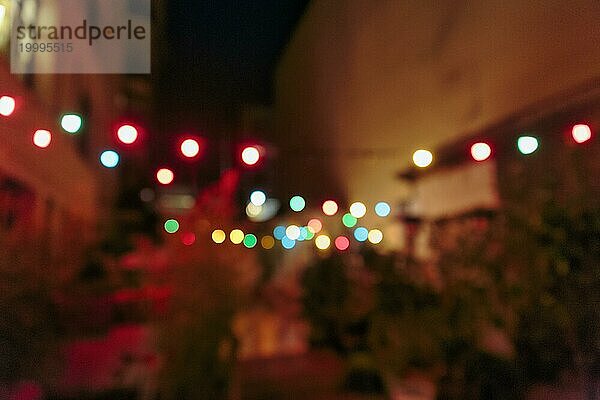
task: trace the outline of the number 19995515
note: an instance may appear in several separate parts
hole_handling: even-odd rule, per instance
[[[73,43],[37,43],[33,43],[19,43],[18,46],[20,52],[45,52],[50,53],[54,52],[58,53],[61,52],[65,52],[69,53],[73,51]]]

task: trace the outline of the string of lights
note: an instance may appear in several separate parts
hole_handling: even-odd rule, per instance
[[[340,207],[335,200],[326,200],[321,205],[321,210],[325,218],[341,215],[341,223],[351,234],[332,237],[325,230],[322,220],[318,218],[311,218],[306,225],[277,225],[272,232],[259,238],[255,233],[246,233],[237,228],[230,231],[228,236],[223,228],[214,229],[209,237],[214,244],[222,244],[227,242],[227,237],[234,246],[241,244],[250,249],[259,246],[268,250],[273,248],[278,241],[284,249],[292,249],[300,242],[313,241],[316,248],[320,250],[335,248],[341,252],[351,248],[351,239],[360,244],[368,241],[373,244],[380,244],[384,238],[381,230],[360,226],[359,222],[368,212],[366,205],[360,201],[351,204],[347,213],[340,212]],[[100,153],[98,158],[101,165],[106,168],[113,169],[119,165],[121,158],[120,151],[126,152],[140,137],[141,128],[134,123],[128,122],[115,127],[115,136],[122,149],[114,148],[107,148]],[[269,198],[263,191],[255,190],[250,195],[245,211],[251,222],[265,222],[277,213],[279,206],[278,200]],[[247,144],[239,147],[239,161],[244,168],[259,168],[267,152],[264,146],[256,144]],[[199,159],[206,150],[205,141],[191,135],[180,139],[179,151],[181,156],[189,160]],[[84,125],[84,116],[73,112],[62,114],[59,127],[68,135],[77,135]],[[473,161],[478,163],[488,160],[494,156],[494,150],[491,142],[479,141],[470,145],[469,153]],[[540,138],[529,134],[516,137],[515,148],[521,154],[526,157],[536,152],[540,146]],[[344,154],[350,157],[377,157],[388,156],[393,158],[399,149],[389,148],[380,150],[374,149],[346,149]],[[582,144],[590,141],[594,135],[589,124],[582,123],[572,125],[570,138],[574,144]],[[46,151],[52,147],[52,129],[36,129],[32,134],[33,145]],[[434,154],[431,150],[422,148],[415,151],[412,156],[413,165],[421,169],[429,167],[435,160]],[[7,95],[0,95],[0,116],[7,118],[20,108],[14,97]],[[158,185],[169,185],[176,181],[175,173],[167,165],[156,169],[155,176]],[[306,210],[307,202],[301,195],[295,195],[289,199],[289,208],[294,213],[301,213]],[[390,205],[385,202],[378,202],[373,209],[377,217],[384,218],[393,214]],[[170,235],[180,232],[180,222],[170,217],[164,224],[164,231]],[[188,247],[196,242],[196,234],[188,231],[181,233],[181,242]],[[318,152],[307,152],[313,155],[338,153],[340,149],[322,149]]]
[[[233,228],[227,235],[227,230],[223,228],[213,229],[210,235],[210,240],[217,245],[229,243],[236,245],[242,245],[249,249],[259,246],[266,250],[274,249],[276,243],[280,244],[283,249],[290,250],[303,242],[314,241],[314,246],[319,250],[323,251],[334,248],[340,251],[348,250],[351,246],[351,239],[359,245],[366,242],[377,245],[383,242],[384,234],[380,229],[370,229],[359,224],[360,219],[367,215],[368,210],[365,204],[361,202],[355,202],[350,205],[348,213],[342,214],[338,205],[334,200],[326,200],[321,206],[322,217],[311,218],[305,225],[297,225],[293,223],[288,225],[276,225],[270,234],[259,235],[251,232],[245,233],[241,228]],[[341,223],[351,234],[330,235],[325,224],[332,223],[332,217],[338,217],[342,215]],[[379,202],[372,208],[377,217],[384,218],[391,216],[391,206],[385,202]],[[289,202],[290,209],[296,213],[307,211],[304,207],[306,203],[305,199],[297,195],[291,198]],[[180,223],[177,219],[171,218],[165,221],[164,229],[167,234],[177,234],[180,230]],[[262,207],[268,200],[263,192],[255,191],[250,196],[250,203],[256,207]],[[196,234],[192,232],[182,232],[180,238],[182,243],[187,246],[193,245],[196,241]],[[335,219],[336,228],[340,220]]]
[[[288,149],[288,153],[296,153],[305,157],[318,156],[329,157],[336,154],[346,157],[366,158],[373,157],[377,158],[386,157],[395,158],[401,149],[397,148],[375,149],[346,149],[322,148],[311,152]],[[119,125],[116,129],[116,137],[126,151],[128,146],[133,144],[140,138],[140,127],[128,122]],[[188,159],[198,159],[204,151],[201,138],[190,136],[182,139],[179,149],[182,156]],[[257,166],[265,155],[266,151],[263,146],[253,144],[244,146],[240,150],[240,160],[246,166]],[[60,119],[60,126],[67,134],[74,135],[79,133],[84,124],[83,116],[77,113],[70,112],[62,115]],[[484,142],[477,142],[470,146],[470,154],[474,161],[480,162],[488,159],[494,154],[490,143]],[[526,155],[534,153],[539,148],[539,138],[527,135],[517,137],[516,147],[521,154]],[[572,140],[577,144],[582,144],[592,139],[592,130],[588,124],[580,123],[573,125],[571,131]],[[434,156],[430,149],[417,149],[411,157],[415,167],[426,168],[434,162]],[[53,132],[49,129],[38,129],[33,132],[32,139],[33,144],[40,148],[47,148],[51,146]],[[119,165],[120,155],[117,149],[106,149],[99,156],[100,164],[107,168],[114,168]],[[10,117],[18,107],[14,97],[3,94],[0,98],[0,115],[4,117]],[[160,184],[171,184],[175,178],[171,176],[172,171],[168,167],[157,169],[157,179]]]

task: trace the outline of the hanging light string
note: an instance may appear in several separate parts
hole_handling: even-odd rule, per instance
[[[323,221],[319,218],[312,218],[304,225],[277,225],[271,234],[261,236],[253,233],[246,233],[237,227],[228,233],[222,228],[214,229],[211,234],[211,242],[217,246],[229,242],[234,245],[242,245],[249,249],[259,247],[268,250],[273,249],[276,243],[280,243],[281,247],[288,250],[295,248],[298,243],[312,241],[318,250],[325,251],[334,248],[340,251],[346,251],[354,245],[369,242],[374,245],[382,243],[384,236],[380,229],[368,229],[359,223],[368,212],[366,205],[360,202],[352,203],[346,213],[341,212],[338,204],[333,200],[325,200],[320,207],[326,221],[341,215],[337,224],[341,223],[348,232],[334,237],[327,233]],[[285,155],[307,159],[341,157],[348,159],[397,159],[407,151],[404,147],[370,148],[337,148],[333,147],[297,148],[285,148]],[[265,145],[247,144],[239,148],[239,160],[247,168],[259,167],[266,154]],[[273,199],[268,199],[265,193],[257,190],[251,194],[246,210],[248,217],[257,222],[261,221],[261,216]],[[140,138],[141,130],[138,125],[129,122],[120,124],[115,131],[116,138],[126,150],[134,145]],[[59,128],[71,136],[77,135],[85,124],[84,115],[68,111],[59,118]],[[183,157],[190,159],[199,158],[205,149],[201,138],[190,136],[181,141],[179,149]],[[494,151],[492,144],[486,141],[479,141],[470,145],[468,152],[474,162],[481,163],[493,157]],[[516,138],[515,147],[522,156],[528,156],[539,150],[540,138],[533,135],[525,134]],[[571,140],[576,144],[583,144],[593,139],[593,131],[589,124],[577,123],[571,127]],[[32,134],[32,143],[38,148],[47,151],[52,148],[52,131],[48,129],[37,129]],[[411,162],[419,169],[427,168],[434,163],[435,157],[431,150],[423,148],[414,151]],[[0,94],[0,118],[10,118],[21,106],[13,96]],[[99,163],[106,168],[116,168],[119,164],[121,156],[115,148],[109,148],[102,151],[99,156]],[[165,166],[156,169],[156,181],[162,185],[168,185],[174,182],[176,178],[174,172],[169,168]],[[306,209],[307,202],[301,195],[294,195],[289,201],[290,210],[297,215]],[[372,210],[377,217],[384,218],[392,215],[391,208],[387,202],[378,202]],[[170,218],[164,221],[164,229],[167,234],[176,234],[180,231],[181,223],[176,219]],[[187,231],[180,234],[182,245],[191,246],[197,241],[195,233]]]

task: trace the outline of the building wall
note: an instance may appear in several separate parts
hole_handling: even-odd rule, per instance
[[[123,97],[123,78],[113,75],[11,74],[6,33],[11,11],[11,1],[0,0],[0,5],[4,10],[3,17],[0,21],[0,95],[10,95],[17,99],[17,109],[10,117],[0,117],[0,175],[5,188],[17,187],[30,195],[31,201],[25,213],[29,225],[26,231],[18,227],[11,227],[9,235],[17,239],[44,239],[56,255],[65,255],[70,249],[76,251],[84,244],[97,236],[99,224],[103,221],[107,221],[117,186],[116,172],[101,168],[98,159],[100,152],[114,144],[113,130],[115,122],[127,104]],[[77,112],[83,116],[84,123],[81,133],[72,136],[65,134],[60,127],[60,116],[66,112]],[[37,129],[48,129],[53,133],[51,147],[42,150],[35,147],[32,142],[32,134]],[[3,204],[14,204],[15,192],[8,189],[0,195],[7,201]],[[0,211],[5,221],[10,221],[13,215],[23,215],[5,207]],[[4,237],[9,224],[2,224],[5,229],[0,232]],[[15,224],[22,224],[25,220],[16,220]]]
[[[465,135],[471,135],[547,98],[560,99],[561,94],[589,88],[600,75],[600,33],[596,22],[600,16],[600,3],[592,0],[557,1],[425,1],[413,2],[357,0],[314,1],[309,7],[279,65],[276,78],[276,104],[277,126],[284,146],[304,148],[305,152],[294,160],[294,168],[305,171],[325,171],[324,175],[313,174],[317,183],[330,172],[333,185],[351,201],[358,199],[372,203],[381,199],[397,204],[407,193],[396,178],[396,173],[409,165],[413,151],[422,147],[432,149]],[[293,184],[302,188],[316,184],[295,180],[291,174]],[[312,151],[321,155],[313,158],[307,156]]]
[[[17,99],[17,108],[11,116],[2,118],[2,129],[0,133],[3,142],[0,148],[0,167],[4,173],[14,177],[48,197],[52,197],[58,203],[68,206],[71,212],[87,219],[95,218],[97,206],[95,197],[96,181],[94,173],[78,154],[74,142],[60,132],[57,122],[59,116],[46,109],[37,96],[25,87],[20,80],[10,73],[7,63],[0,59],[0,76],[2,80],[2,93],[11,95]],[[39,149],[32,144],[33,132],[37,129],[48,129],[53,133],[51,146],[46,149]]]
[[[12,4],[10,0],[0,0],[0,5],[4,10],[0,25],[0,95],[7,94],[17,98],[18,106],[14,114],[7,118],[0,118],[0,176],[21,183],[36,196],[34,209],[36,225],[42,230],[51,225],[54,237],[70,221],[81,221],[80,230],[91,237],[112,222],[112,210],[118,186],[118,171],[105,169],[99,164],[99,155],[104,150],[115,147],[116,141],[114,133],[115,124],[125,117],[141,114],[147,110],[138,110],[140,104],[146,104],[148,99],[136,99],[129,88],[137,84],[141,78],[106,74],[93,75],[89,74],[11,74],[8,50],[8,27]],[[75,112],[84,116],[83,127],[79,134],[70,136],[62,132],[59,123],[60,116],[66,112]],[[36,149],[31,142],[33,131],[42,128],[48,129],[53,133],[52,144],[47,150]],[[24,0],[24,7],[36,10],[30,17],[36,19],[57,17],[52,9],[38,9],[34,0]],[[107,2],[105,12],[114,11]],[[51,8],[55,2],[44,2]]]

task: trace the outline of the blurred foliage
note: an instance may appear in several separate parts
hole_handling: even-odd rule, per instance
[[[495,247],[499,233],[480,221],[457,238],[457,243],[445,252],[440,251],[435,273],[428,272],[431,268],[404,254],[381,254],[367,248],[357,258],[334,255],[318,261],[306,270],[303,278],[305,314],[311,323],[314,343],[331,347],[350,355],[350,361],[359,351],[363,360],[362,379],[375,369],[381,375],[391,374],[400,377],[412,370],[426,371],[434,381],[440,381],[440,399],[473,399],[484,398],[507,399],[519,398],[520,389],[514,362],[510,360],[510,349],[487,349],[481,342],[487,327],[503,331],[513,325],[510,299],[512,287],[501,272],[503,268],[502,258]],[[352,330],[357,326],[362,326],[361,330]],[[484,395],[493,392],[493,397]]]
[[[208,244],[186,247],[176,239],[166,243],[171,255],[168,271],[161,281],[172,289],[172,293],[167,311],[159,321],[162,347],[164,356],[162,398],[167,399],[221,399],[226,398],[235,357],[235,344],[231,326],[233,315],[245,306],[259,277],[260,271],[255,260],[246,253],[240,254],[243,250],[233,245],[226,251],[212,251],[207,248]]]
[[[313,326],[314,342],[347,351],[347,328],[358,321],[351,316],[361,315],[361,324],[367,327],[367,342],[361,349],[369,352],[383,372],[401,377],[412,369],[427,371],[438,384],[438,396],[442,399],[519,399],[531,385],[542,382],[558,383],[566,373],[590,384],[600,378],[600,188],[598,178],[600,163],[593,149],[566,148],[562,140],[546,140],[545,151],[527,158],[507,156],[498,158],[498,187],[504,207],[494,212],[481,210],[430,223],[432,257],[423,263],[403,254],[381,255],[366,249],[358,261],[336,255],[319,261],[307,270],[303,282],[305,293],[305,312]],[[373,280],[369,294],[362,294],[369,312],[356,313],[357,303],[350,301],[360,282],[351,277],[366,270]]]
[[[545,150],[534,157],[509,159],[499,163],[499,189],[505,201],[504,212],[507,217],[505,243],[506,263],[518,271],[522,302],[518,310],[518,321],[514,337],[517,348],[517,360],[527,383],[559,381],[563,373],[568,372],[587,382],[600,378],[600,182],[597,177],[600,172],[599,142],[595,141],[586,146],[569,147],[558,137],[545,140]]]
[[[364,256],[366,265],[377,275],[377,310],[373,313],[371,328],[369,332],[369,342],[382,370],[400,376],[410,367],[428,369],[436,367],[443,359],[443,351],[442,344],[448,334],[447,326],[441,306],[441,297],[427,284],[419,284],[410,280],[405,270],[415,267],[415,261],[408,257],[381,255],[369,250]]]
[[[460,218],[438,224],[436,236],[436,264],[442,283],[440,290],[441,306],[447,334],[443,340],[444,370],[440,376],[438,399],[518,399],[522,397],[524,388],[519,376],[518,367],[514,359],[513,339],[516,323],[516,315],[522,301],[522,292],[518,277],[507,263],[505,240],[507,233],[506,219],[501,215],[475,211]]]
[[[306,270],[302,278],[302,284],[304,289],[303,304],[305,313],[311,324],[311,343],[318,347],[330,347],[340,352],[345,352],[342,336],[346,325],[350,323],[347,313],[346,303],[349,296],[350,283],[346,273],[346,266],[341,256],[333,256],[321,260]]]
[[[517,336],[518,354],[528,381],[555,381],[565,369],[576,369],[580,374],[600,376],[600,208],[593,206],[594,202],[582,203],[576,207],[563,206],[549,201],[540,211],[540,220],[534,224],[528,219],[517,225],[520,234],[528,240],[519,246],[520,251],[536,255],[535,268],[526,270],[524,284],[527,288],[527,304],[522,310]]]

